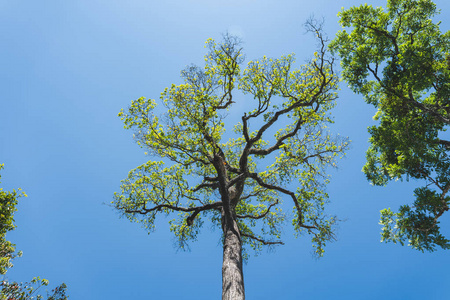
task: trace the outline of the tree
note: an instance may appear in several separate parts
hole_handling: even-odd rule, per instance
[[[48,286],[49,282],[48,280],[35,277],[29,283],[25,283],[9,282],[5,280],[0,283],[2,288],[0,296],[1,300],[35,300],[43,299],[43,296],[38,293],[43,286]],[[50,295],[47,291],[47,300],[68,300],[66,293],[67,286],[63,283],[52,290]]]
[[[27,195],[19,188],[18,191],[14,190],[12,192],[4,191],[0,187],[0,274],[6,274],[7,270],[13,266],[12,261],[14,258],[22,255],[22,251],[16,252],[14,244],[6,240],[6,233],[10,231],[15,229],[14,218],[14,214],[17,210],[16,206],[19,198]],[[0,164],[0,171],[4,168],[4,164]],[[1,180],[1,174],[0,177]]]
[[[16,206],[20,197],[27,196],[20,188],[11,192],[4,191],[0,187],[0,274],[4,275],[13,265],[11,260],[22,255],[22,251],[16,252],[15,249],[15,245],[6,240],[6,233],[9,231],[14,230],[16,226],[14,223],[14,214],[17,210]],[[28,283],[10,282],[4,279],[0,284],[1,288],[0,295],[0,300],[24,300],[43,299],[43,296],[38,294],[39,290],[44,286],[49,284],[48,280],[35,277]],[[67,300],[66,291],[67,287],[64,283],[52,290],[51,294],[47,293],[47,300]],[[4,165],[0,163],[0,170],[3,170]]]
[[[170,221],[170,229],[175,234],[181,249],[186,249],[188,241],[195,240],[206,217],[223,232],[222,299],[245,299],[242,264],[247,254],[245,245],[259,251],[264,246],[282,245],[280,227],[287,217],[283,212],[282,200],[285,196],[293,207],[292,225],[299,234],[305,232],[312,235],[317,255],[322,256],[326,242],[333,238],[333,226],[337,221],[335,217],[324,215],[324,205],[329,200],[324,188],[329,180],[324,168],[335,165],[335,161],[347,147],[347,139],[331,136],[326,125],[332,122],[329,111],[335,104],[338,78],[333,69],[333,59],[327,56],[327,45],[319,24],[311,21],[307,27],[318,36],[319,48],[310,62],[294,70],[294,55],[283,56],[278,59],[264,58],[248,62],[246,69],[240,71],[244,58],[240,40],[236,37],[226,34],[221,44],[210,39],[205,43],[208,50],[203,68],[191,65],[181,72],[184,83],[166,88],[160,97],[166,112],[160,116],[155,115],[156,100],[141,98],[133,101],[128,109],[119,113],[127,129],[133,129],[136,142],[158,160],[151,160],[131,171],[122,184],[120,193],[116,193],[112,204],[128,219],[142,224],[150,231],[154,229],[156,215],[178,213],[177,217]],[[249,95],[249,102],[240,102],[242,110],[234,109],[235,99],[242,99],[244,95]],[[238,114],[242,114],[233,127],[234,135],[225,133]]]
[[[385,185],[389,180],[396,179],[411,178],[425,181],[425,186],[415,189],[415,200],[413,205],[403,205],[396,214],[389,208],[381,211],[382,241],[399,242],[403,245],[407,240],[413,249],[433,251],[438,246],[444,249],[450,249],[450,241],[440,233],[439,218],[449,209],[450,193],[450,141],[444,133],[450,124],[450,32],[441,33],[438,23],[433,23],[432,19],[438,12],[434,3],[429,0],[388,0],[386,12],[382,7],[375,8],[367,4],[345,10],[339,13],[341,26],[351,28],[350,34],[345,30],[339,32],[330,47],[341,56],[342,75],[354,92],[362,94],[366,102],[375,106],[378,110],[373,119],[380,121],[378,125],[369,127],[371,145],[367,152],[367,161],[363,169],[369,181],[376,185]]]

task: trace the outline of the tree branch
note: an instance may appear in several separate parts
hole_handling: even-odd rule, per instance
[[[232,179],[228,182],[227,187],[228,188],[232,186],[238,182],[245,180],[246,177],[247,179],[247,175],[248,174],[242,173]]]
[[[450,118],[447,118],[435,110],[426,105],[415,100],[411,90],[409,92],[409,97],[407,97],[401,93],[400,93],[393,88],[385,85],[379,77],[375,70],[374,70],[368,65],[367,64],[367,68],[372,74],[380,85],[389,92],[403,100],[404,100],[423,111],[428,113],[433,116],[440,121],[446,124],[450,124]],[[398,52],[398,48],[396,51]]]
[[[299,225],[303,224],[302,223],[302,211],[297,199],[294,193],[288,190],[281,187],[269,184],[264,182],[257,174],[258,173],[252,173],[248,174],[250,175],[249,177],[255,180],[260,186],[271,190],[275,190],[283,193],[289,195],[292,199],[297,210],[299,217]]]
[[[302,117],[300,117],[300,118],[297,122],[295,128],[290,132],[284,135],[277,139],[277,142],[272,146],[266,149],[256,149],[252,148],[249,150],[249,154],[262,155],[267,155],[280,148],[280,147],[283,143],[283,141],[291,137],[295,136],[295,135],[301,128],[301,126],[304,122]]]
[[[261,214],[256,216],[252,215],[236,215],[237,218],[244,218],[257,219],[261,219],[265,217],[270,211],[271,208],[279,203],[278,199],[276,202],[270,204],[269,206],[264,213]]]
[[[167,204],[163,204],[157,205],[149,209],[145,207],[145,203],[142,203],[142,207],[140,210],[136,209],[129,209],[122,207],[118,207],[118,209],[122,209],[127,213],[137,213],[145,215],[146,214],[152,212],[159,211],[163,209],[167,209],[175,211],[190,212],[194,212],[198,211],[197,214],[202,211],[207,210],[214,209],[218,208],[222,206],[222,202],[216,202],[214,203],[208,204],[198,207],[180,207],[175,205]]]
[[[243,233],[241,233],[241,236],[243,236],[257,241],[263,244],[264,245],[275,245],[277,244],[284,245],[284,242],[280,241],[267,241],[262,239],[249,234]]]
[[[218,182],[203,182],[197,186],[191,191],[196,192],[203,188],[207,188],[216,189],[218,188]]]
[[[220,202],[214,202],[216,203],[209,204],[203,205],[205,206],[195,208],[194,212],[186,219],[186,222],[188,226],[192,226],[194,221],[194,220],[199,213],[206,210],[217,209],[222,206],[222,203]]]

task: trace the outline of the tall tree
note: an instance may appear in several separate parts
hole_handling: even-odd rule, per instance
[[[450,123],[450,32],[442,33],[439,28],[439,23],[433,23],[432,19],[437,13],[436,5],[431,0],[387,0],[387,11],[380,7],[373,7],[367,4],[345,10],[339,13],[341,26],[352,29],[340,31],[330,47],[341,56],[342,75],[354,92],[362,94],[365,100],[379,109],[373,119],[380,121],[378,125],[369,127],[371,145],[367,152],[367,162],[363,169],[369,181],[376,185],[384,185],[391,179],[413,178],[425,181],[425,185],[414,190],[415,200],[413,205],[403,205],[396,214],[390,208],[381,210],[382,240],[404,243],[407,241],[413,249],[433,251],[438,246],[446,249],[450,249],[450,241],[440,233],[439,218],[449,209],[450,195],[450,136],[444,134]]]
[[[189,66],[181,72],[184,83],[167,87],[161,95],[165,113],[158,117],[154,112],[156,108],[156,100],[141,98],[133,101],[128,109],[119,113],[127,129],[133,129],[138,144],[159,160],[151,160],[131,171],[122,183],[121,192],[115,194],[113,205],[129,220],[141,223],[150,231],[154,229],[156,215],[178,213],[177,217],[170,222],[170,229],[176,236],[182,249],[186,249],[188,240],[195,240],[206,217],[223,232],[222,299],[245,299],[242,263],[246,245],[258,250],[265,246],[282,245],[280,227],[286,219],[281,202],[285,197],[293,207],[292,225],[299,234],[305,232],[311,235],[318,255],[322,255],[327,241],[333,238],[333,227],[337,218],[324,215],[324,206],[329,197],[324,189],[329,179],[324,169],[328,166],[335,166],[335,161],[346,149],[348,140],[330,135],[326,125],[332,122],[329,111],[335,104],[338,78],[333,69],[333,59],[327,56],[327,45],[318,23],[309,22],[308,28],[318,36],[319,48],[310,62],[294,69],[294,54],[275,59],[264,57],[258,60],[250,61],[245,69],[240,70],[244,59],[240,41],[237,37],[225,35],[222,44],[209,39],[206,43],[205,67]],[[233,134],[224,132],[234,124]]]
[[[11,192],[5,191],[0,187],[0,274],[4,275],[13,265],[11,260],[22,255],[21,251],[15,252],[15,245],[6,240],[6,233],[15,229],[16,225],[14,223],[14,214],[17,210],[16,206],[20,197],[27,196],[20,188]],[[0,300],[24,300],[43,299],[43,296],[39,294],[40,289],[49,284],[48,280],[35,277],[28,283],[9,282],[8,280],[4,279],[0,284],[1,288],[0,293]],[[47,300],[67,300],[66,291],[67,287],[64,283],[52,290],[51,294],[47,292]],[[0,163],[0,170],[2,170],[4,165]]]

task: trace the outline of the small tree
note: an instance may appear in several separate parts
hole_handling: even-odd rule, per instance
[[[450,195],[450,141],[443,133],[450,125],[450,32],[440,33],[439,24],[433,23],[431,19],[437,12],[435,4],[429,0],[387,0],[387,12],[380,7],[375,8],[367,4],[345,10],[340,13],[340,22],[343,27],[351,27],[351,32],[340,31],[331,46],[342,58],[343,77],[354,91],[362,94],[366,101],[379,109],[374,118],[380,125],[369,127],[371,145],[367,152],[367,162],[363,169],[369,181],[376,185],[384,185],[391,179],[413,178],[426,181],[426,185],[414,191],[416,199],[413,205],[403,205],[397,214],[388,209],[381,210],[382,240],[403,243],[408,240],[410,247],[423,251],[433,251],[437,245],[445,249],[450,249],[450,241],[441,234],[438,219],[449,209]]]
[[[311,235],[319,257],[323,254],[325,243],[332,238],[336,218],[324,216],[323,211],[329,195],[323,190],[329,180],[324,168],[335,165],[335,160],[347,147],[347,140],[331,136],[326,125],[331,122],[329,111],[335,104],[338,79],[333,69],[333,59],[326,55],[327,46],[319,25],[309,21],[308,28],[316,34],[319,41],[319,48],[310,62],[294,70],[294,54],[276,59],[264,58],[250,62],[242,72],[241,67],[244,60],[240,41],[237,37],[225,35],[222,44],[210,39],[205,43],[209,51],[205,58],[205,67],[190,66],[181,72],[184,83],[166,88],[160,96],[166,111],[160,118],[154,114],[156,103],[153,99],[140,98],[132,102],[128,110],[118,113],[128,129],[134,129],[136,142],[160,160],[151,160],[131,171],[122,183],[121,192],[115,194],[113,205],[129,220],[141,223],[150,231],[154,229],[156,215],[177,212],[178,216],[170,222],[170,229],[176,235],[180,248],[185,249],[189,240],[195,240],[206,217],[223,232],[222,299],[245,299],[242,263],[245,244],[257,250],[263,247],[280,244],[280,225],[287,219],[280,204],[285,196],[293,206],[292,224],[298,233],[306,232]],[[225,135],[225,121],[231,120],[240,112],[240,121],[233,128],[234,134]],[[239,99],[244,95],[250,96],[246,102],[239,100],[241,111],[233,110],[237,90]]]
[[[27,196],[20,188],[11,192],[4,191],[0,187],[0,274],[4,275],[12,266],[12,259],[22,255],[22,251],[16,252],[15,249],[15,245],[6,240],[6,233],[9,231],[14,230],[16,226],[14,223],[14,214],[17,210],[16,206],[20,197]],[[5,278],[0,284],[1,288],[0,295],[0,300],[24,300],[43,299],[43,296],[38,294],[41,288],[49,284],[48,280],[37,277],[32,279],[29,283],[8,282]],[[51,294],[47,293],[47,300],[67,300],[66,291],[67,287],[64,283],[52,290]],[[0,163],[0,170],[3,170],[4,165]]]

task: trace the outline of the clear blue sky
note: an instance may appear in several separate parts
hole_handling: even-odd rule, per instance
[[[157,99],[164,87],[180,82],[179,73],[187,64],[203,62],[204,42],[210,37],[218,39],[224,31],[242,35],[247,59],[296,53],[299,63],[309,58],[314,50],[314,40],[305,34],[302,25],[312,14],[326,19],[325,30],[332,37],[339,28],[336,14],[342,8],[363,3],[356,0],[339,1],[333,0],[269,0],[170,0],[166,1],[136,0],[121,1],[115,0],[40,1],[0,0],[0,162],[5,164],[1,186],[7,191],[21,186],[30,197],[21,200],[16,217],[17,229],[8,236],[25,254],[7,274],[10,280],[26,281],[37,275],[49,279],[52,285],[66,282],[72,300],[124,299],[220,299],[222,248],[220,244],[220,232],[211,232],[207,226],[189,252],[177,252],[165,218],[159,219],[156,232],[149,235],[138,225],[121,218],[107,205],[128,171],[149,159],[132,140],[132,132],[124,130],[117,113],[134,99],[144,96]],[[418,183],[392,182],[385,188],[371,187],[361,172],[368,143],[367,125],[372,124],[373,108],[364,103],[360,96],[354,95],[343,84],[335,113],[336,131],[352,139],[352,146],[333,178],[328,190],[332,202],[327,211],[347,220],[340,225],[338,241],[328,246],[324,258],[316,260],[313,256],[309,237],[294,238],[291,228],[286,227],[284,238],[286,244],[269,253],[264,251],[257,257],[252,256],[244,269],[247,299],[450,299],[450,252],[421,253],[398,245],[380,243],[379,210],[388,207],[396,208],[413,200],[412,192]],[[450,1],[435,0],[442,13],[437,19],[442,21],[442,30],[450,30]],[[443,231],[450,237],[450,214],[442,218]],[[385,5],[385,1],[371,0],[372,5]]]

